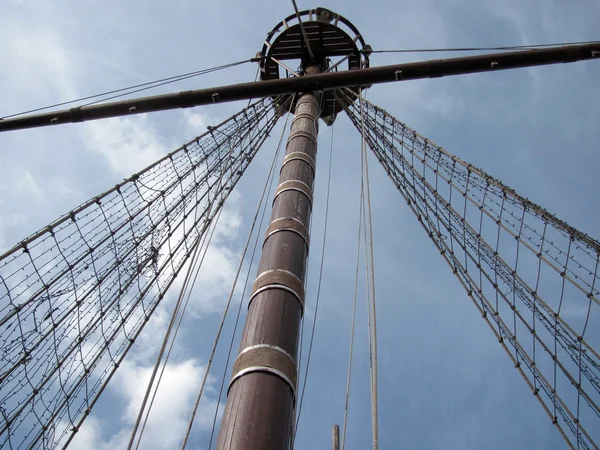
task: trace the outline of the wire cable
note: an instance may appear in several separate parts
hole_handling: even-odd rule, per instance
[[[215,67],[164,78],[119,89],[113,90],[68,101],[62,102],[17,113],[1,117],[0,120],[49,109],[79,102],[118,93],[123,93],[115,96],[88,103],[81,106],[87,106],[134,93],[172,83],[194,77],[236,66],[253,61],[253,58],[244,60]],[[138,89],[133,91],[133,89]]]
[[[554,47],[600,43],[597,39],[592,41],[568,42],[561,43],[547,44],[524,45],[512,46],[482,47],[442,48],[403,49],[381,50],[368,50],[368,53],[416,53],[439,52],[461,52],[484,51],[496,51],[519,50],[530,50],[539,48]]]
[[[355,281],[353,297],[353,307],[350,339],[349,358],[345,402],[343,426],[341,448],[341,450],[345,450],[345,442],[347,427],[347,421],[349,406],[349,396],[351,384],[351,373],[353,361],[354,340],[356,315],[358,291],[358,284],[360,260],[361,240],[360,240],[362,228],[361,228],[363,216],[363,194],[364,192],[361,178],[361,185],[359,207],[359,218],[357,252],[357,256],[355,274]]]
[[[367,271],[370,265],[370,274],[366,284],[370,287],[370,306],[369,323],[370,327],[369,334],[370,345],[369,348],[372,353],[371,366],[371,390],[373,441],[373,450],[378,450],[378,391],[377,337],[376,304],[375,290],[373,245],[372,216],[369,173],[364,124],[364,106],[362,94],[362,89],[359,89],[359,96],[361,116],[361,147],[362,159],[364,162],[365,188],[365,232],[368,232],[369,241],[366,249],[369,257],[369,261],[367,265]]]
[[[296,422],[296,431],[300,420],[304,396],[306,389],[307,379],[309,370],[315,332],[322,282],[325,250],[327,237],[331,181],[334,132],[332,126],[329,160],[328,176],[326,200],[325,211],[323,244],[322,245],[317,293],[316,297],[311,334],[309,342],[309,346],[303,383]],[[294,432],[294,441],[297,434]]]
[[[249,62],[252,60],[245,60],[243,61],[229,64],[215,68],[207,69],[197,74],[187,76],[183,76],[173,80],[160,83],[156,84],[152,86],[145,87],[109,97],[81,105],[82,107],[96,104],[122,97],[154,88],[179,81],[180,81],[200,75],[215,72],[222,69],[232,67],[239,65],[243,63]]]

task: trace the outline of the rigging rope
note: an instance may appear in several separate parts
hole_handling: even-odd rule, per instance
[[[252,58],[215,67],[186,73],[139,84],[134,85],[127,87],[113,90],[98,94],[87,96],[72,100],[58,103],[0,117],[0,120],[49,109],[109,95],[119,93],[123,93],[115,96],[98,100],[80,106],[87,106],[108,100],[151,89],[164,85],[184,80],[190,78],[221,70],[237,66],[254,61]]]
[[[194,246],[193,255],[178,297],[158,355],[145,393],[130,438],[127,450],[131,450],[149,397],[159,368],[174,325],[179,311],[183,302],[188,284],[192,273],[192,269],[196,259],[199,254],[200,240],[197,240]],[[214,202],[222,189],[222,184],[226,171],[221,170],[217,183],[218,186],[215,193],[215,196],[211,202],[209,208],[212,209]],[[230,166],[231,158],[235,147],[230,146],[229,151],[226,157]],[[142,428],[136,448],[138,448],[142,438],[143,430]],[[219,217],[222,210],[222,202],[217,207]],[[146,418],[144,422],[144,427],[150,411],[151,406],[149,406]],[[160,377],[155,389],[157,392],[160,382]],[[166,366],[167,360],[164,361]],[[216,226],[213,229],[213,233]]]
[[[358,291],[359,267],[360,266],[361,236],[363,216],[363,195],[364,193],[362,181],[362,172],[361,175],[361,184],[359,206],[359,221],[357,241],[357,254],[355,274],[355,280],[353,298],[353,306],[350,338],[349,359],[347,377],[347,381],[343,425],[341,450],[345,450],[345,441],[347,429],[347,421],[349,406],[349,398],[351,383],[351,374],[353,359],[356,314]]]
[[[376,303],[375,290],[373,246],[372,216],[369,173],[366,146],[362,89],[359,89],[359,95],[361,122],[361,165],[364,164],[365,190],[365,195],[363,196],[365,217],[365,239],[368,232],[368,242],[365,242],[366,248],[366,258],[368,255],[369,260],[366,265],[367,271],[367,288],[371,287],[367,297],[370,308],[369,311],[369,351],[371,358],[371,399],[373,442],[373,450],[378,450],[378,381],[377,342]]]
[[[549,44],[537,44],[527,45],[507,46],[485,47],[473,47],[451,48],[400,49],[380,50],[369,50],[368,53],[416,53],[439,52],[460,52],[483,51],[495,51],[518,50],[529,50],[541,48],[589,44],[600,43],[597,39],[590,41],[568,42]]]
[[[315,304],[315,308],[313,316],[313,320],[306,365],[303,382],[295,428],[293,436],[293,441],[295,442],[297,428],[300,420],[304,396],[306,389],[307,379],[309,370],[312,351],[315,333],[320,296],[321,291],[324,262],[325,250],[327,237],[330,197],[331,178],[332,168],[333,145],[334,139],[334,126],[332,125],[331,130],[331,134],[329,158],[328,177],[325,209],[324,228],[324,233],[321,252],[319,274],[317,292]]]
[[[201,268],[203,264],[214,234],[219,222],[223,210],[222,205],[219,205],[217,214],[211,231],[207,238],[205,238],[198,248],[205,247],[201,257],[196,258],[196,249],[194,249],[194,256],[192,256],[190,265],[181,288],[180,299],[185,296],[185,301],[179,315],[179,320],[177,324],[166,356],[162,364],[162,369],[155,387],[149,407],[147,409],[144,421],[136,447],[138,449],[153,405],[165,370],[179,330],[182,322]],[[173,312],[173,316],[172,321],[179,314],[180,303],[179,299],[177,305]],[[223,172],[219,177],[217,193],[222,189]],[[233,150],[231,146],[228,154],[229,164],[231,163],[231,157]],[[169,339],[170,327],[165,335],[165,340]],[[192,273],[195,275],[190,285],[189,281]],[[158,357],[156,364],[160,363],[160,357]],[[151,380],[148,387],[149,389],[152,383]],[[140,413],[143,409],[143,405],[141,406]],[[250,138],[247,144],[250,145]]]
[[[15,435],[23,438],[21,445],[35,447],[43,442],[49,446],[70,442],[140,334],[147,320],[161,303],[177,274],[185,269],[195,242],[204,236],[216,212],[208,204],[222,202],[241,176],[275,123],[276,109],[269,100],[262,100],[217,126],[224,132],[210,131],[183,146],[104,193],[93,198],[34,234],[0,256],[0,339],[3,343],[3,357],[0,366],[0,398],[4,413],[0,419],[0,446],[14,446]],[[232,165],[222,165],[229,143],[236,148]],[[215,180],[222,171],[226,173],[224,187],[212,202],[217,186]],[[246,136],[251,136],[252,147],[239,145]],[[238,139],[234,132],[242,128]]]
[[[597,421],[600,416],[600,356],[589,333],[589,321],[600,304],[599,278],[600,242],[574,228],[478,168],[464,161],[428,140],[380,108],[364,100],[367,112],[362,115],[349,96],[346,111],[358,131],[364,128],[369,145],[442,257],[448,264],[471,300],[554,425],[571,448],[597,449]],[[570,308],[583,309],[581,318],[565,313]]]
[[[244,257],[247,252],[248,247],[261,207],[264,201],[264,206],[258,230],[261,230],[267,208],[267,204],[264,200],[267,192],[271,191],[275,173],[274,169],[278,160],[281,150],[286,128],[289,120],[289,115],[287,115],[282,130],[270,168],[262,191],[254,218],[252,226],[247,239],[243,254],[228,301],[229,304],[234,293],[234,289],[238,279],[241,270]],[[225,366],[222,375],[220,388],[214,415],[209,444],[209,450],[212,446],[220,404],[233,347],[241,313],[241,308],[244,302],[244,298],[250,276],[255,255],[259,240],[260,234],[257,233],[255,239],[253,250],[247,272],[243,290],[241,295],[233,331],[232,334]],[[193,419],[189,422],[187,434],[181,449],[184,450],[190,432]],[[197,409],[204,385],[205,377],[195,405],[195,409]],[[216,340],[211,355],[211,360],[216,350]],[[294,104],[296,93],[290,99],[290,104]],[[208,372],[208,367],[205,373],[207,377]]]
[[[183,312],[185,312],[185,308],[187,305],[187,301],[189,301],[193,288],[199,273],[200,273],[200,269],[202,265],[202,261],[196,271],[195,270],[194,280],[188,294],[187,300],[178,325],[181,325],[181,321],[183,318]],[[208,375],[208,371],[210,368],[210,363],[212,360],[212,354],[208,364],[204,371],[204,375],[202,381],[202,388],[206,380],[206,376]],[[203,259],[207,252],[210,244],[210,240],[205,248]],[[218,218],[217,222],[212,230],[211,237],[212,239],[212,234],[216,230],[218,223]],[[192,414],[195,415],[195,409]],[[190,422],[193,422],[193,418],[192,418]],[[187,433],[186,435],[186,441],[187,439]],[[219,211],[220,212],[223,210]],[[227,305],[226,308],[227,310]]]
[[[231,294],[226,304],[221,323],[220,324],[207,366],[205,368],[198,395],[194,404],[188,424],[188,427],[185,434],[181,449],[185,449],[191,430],[199,404],[212,363],[218,342],[231,301]],[[248,246],[248,242],[247,242],[240,260],[240,269],[244,259]],[[233,283],[232,293],[236,285],[239,274],[239,268]],[[249,240],[254,228],[256,218],[252,224],[251,230],[248,238]],[[255,77],[255,82],[258,77],[258,68]],[[198,271],[195,276],[198,277]]]
[[[163,365],[146,416],[140,432],[140,438],[136,447],[137,449],[141,441],[141,436],[144,432],[147,421],[158,391],[158,387],[161,381],[173,348],[177,336],[184,317],[185,312],[189,303],[200,269],[202,266],[216,229],[217,229],[223,208],[221,208],[217,214],[211,231],[207,239],[203,244],[204,251],[196,266],[192,271],[194,274],[194,278],[188,290],[187,288],[187,296],[180,315],[179,316],[179,320],[174,332],[169,349],[163,363]],[[194,265],[193,261],[190,266]]]

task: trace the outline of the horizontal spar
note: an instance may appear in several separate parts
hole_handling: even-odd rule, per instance
[[[16,118],[0,120],[0,131],[5,131],[70,123],[180,108],[185,108],[215,103],[254,99],[298,92],[306,92],[400,81],[494,71],[560,63],[565,63],[600,58],[600,43],[566,46],[446,59],[442,59],[312,75],[290,78],[246,83],[160,95],[74,108]]]

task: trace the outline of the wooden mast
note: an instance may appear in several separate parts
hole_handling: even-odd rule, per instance
[[[286,450],[292,447],[295,430],[295,414],[298,398],[298,344],[305,299],[305,282],[309,244],[309,234],[316,164],[318,121],[321,116],[330,125],[343,107],[333,91],[311,91],[304,89],[297,94],[292,124],[273,204],[270,224],[267,229],[257,276],[253,286],[239,353],[234,363],[227,401],[217,443],[217,450]],[[341,16],[323,8],[299,12],[286,18],[269,33],[260,56],[261,81],[276,80],[282,67],[289,76],[297,78],[327,71],[330,66],[330,57],[337,56],[343,58],[332,70],[345,61],[351,71],[368,67],[368,47],[353,25]],[[300,60],[300,69],[298,74],[280,60]],[[296,19],[298,24],[290,25]]]
[[[227,402],[217,444],[218,450],[279,450],[288,448],[293,436],[297,390],[297,353],[300,327],[303,314],[305,291],[304,285],[309,245],[309,228],[313,196],[312,189],[315,175],[318,125],[321,109],[319,93],[306,93],[299,95],[274,200],[270,224],[266,232],[261,260],[252,291],[239,354],[234,364]]]

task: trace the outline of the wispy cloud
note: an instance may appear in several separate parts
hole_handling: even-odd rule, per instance
[[[191,359],[167,365],[139,447],[152,450],[167,450],[176,448],[180,445],[183,434],[187,427],[188,419],[196,396],[196,392],[205,370],[198,360]],[[115,378],[113,389],[120,399],[123,406],[122,412],[111,420],[101,418],[93,415],[85,421],[80,431],[76,435],[72,443],[73,448],[85,450],[102,450],[126,448],[130,438],[131,430],[134,424],[152,372],[152,367],[126,362],[120,368]],[[209,378],[207,389],[209,395],[205,395],[195,419],[195,431],[209,429],[216,406],[216,400],[207,397],[212,394],[214,380]]]

